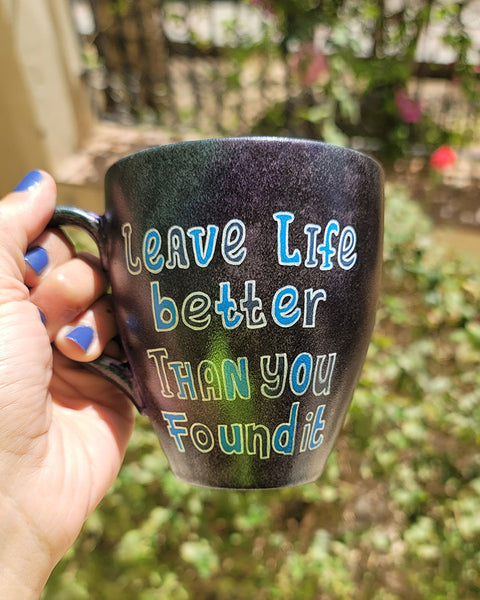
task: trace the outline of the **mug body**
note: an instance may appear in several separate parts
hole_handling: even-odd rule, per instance
[[[229,138],[179,143],[143,151],[115,163],[107,173],[104,230],[107,247],[104,263],[110,278],[120,334],[133,375],[138,404],[152,422],[174,473],[183,481],[213,487],[242,488],[271,488],[301,484],[319,477],[341,427],[362,367],[374,322],[380,275],[383,227],[383,182],[381,168],[374,160],[358,152],[313,141],[276,138]]]

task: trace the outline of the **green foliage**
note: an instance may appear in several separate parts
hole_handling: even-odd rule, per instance
[[[463,2],[434,2],[427,0],[403,3],[397,6],[371,0],[330,0],[319,2],[312,0],[249,0],[275,16],[280,39],[277,45],[290,67],[289,97],[284,104],[282,112],[277,105],[271,108],[257,127],[262,134],[278,121],[279,110],[283,116],[282,128],[291,134],[320,138],[335,144],[351,144],[352,139],[378,151],[383,157],[396,158],[410,153],[413,146],[428,153],[443,143],[460,144],[470,140],[471,130],[461,126],[458,117],[455,126],[447,128],[438,116],[421,106],[414,91],[410,97],[408,92],[415,77],[419,50],[425,45],[424,32],[444,28],[446,33],[441,40],[445,47],[452,50],[455,64],[451,76],[462,90],[473,114],[478,110],[478,80],[474,66],[480,57],[474,50],[464,11],[468,4]],[[314,40],[319,31],[324,42],[321,48],[315,46]],[[407,102],[416,107],[418,115],[408,114]],[[402,107],[397,96],[399,92],[406,95]],[[320,63],[320,53],[325,61],[324,69]]]
[[[430,222],[401,187],[387,187],[383,291],[378,310],[378,320],[363,373],[342,432],[323,476],[314,484],[276,491],[240,492],[202,489],[179,483],[172,475],[149,424],[140,417],[120,477],[87,523],[77,543],[54,572],[44,594],[47,600],[120,599],[160,600],[217,599],[341,600],[448,599],[475,600],[480,588],[480,381],[480,324],[478,320],[480,297],[480,272],[466,260],[448,260],[429,236]]]

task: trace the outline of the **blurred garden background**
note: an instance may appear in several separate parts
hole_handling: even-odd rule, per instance
[[[480,231],[480,0],[217,0],[0,0],[0,124],[0,185],[6,193],[27,170],[41,167],[53,172],[59,183],[59,202],[103,211],[102,183],[105,170],[116,159],[138,149],[173,141],[235,135],[284,135],[317,139],[362,150],[375,156],[384,166],[386,177],[386,209],[383,281],[376,326],[364,370],[344,427],[322,479],[301,487],[275,491],[237,492],[196,488],[174,480],[150,425],[139,417],[122,472],[108,495],[88,521],[79,540],[55,570],[45,590],[44,600],[124,599],[153,600],[275,599],[284,600],[471,600],[479,598],[480,582]]]

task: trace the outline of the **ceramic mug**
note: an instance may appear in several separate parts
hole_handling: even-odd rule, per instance
[[[90,366],[118,384],[151,421],[175,476],[184,481],[209,487],[244,488],[273,488],[307,483],[319,477],[344,420],[363,364],[374,322],[381,269],[383,229],[383,173],[377,162],[362,153],[314,141],[279,138],[227,138],[173,144],[141,151],[116,162],[105,175],[106,210],[103,216],[70,207],[57,207],[52,225],[75,225],[84,228],[98,244],[102,264],[110,279],[117,325],[128,362],[120,364],[104,356]]]

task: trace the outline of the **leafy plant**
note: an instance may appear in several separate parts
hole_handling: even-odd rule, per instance
[[[173,127],[177,130],[193,129],[202,136],[260,134],[311,137],[342,145],[355,145],[393,159],[416,152],[427,154],[443,144],[458,146],[471,139],[472,129],[465,123],[464,114],[477,115],[479,110],[478,69],[480,53],[472,41],[468,1],[423,0],[394,2],[367,0],[238,0],[220,5],[202,0],[190,3],[167,0],[103,0],[93,5],[97,21],[97,58],[90,39],[85,54],[86,66],[104,79],[106,110],[115,118]],[[448,120],[430,107],[438,103],[438,98],[423,103],[417,76],[420,72],[450,80],[452,90]],[[451,54],[451,65],[422,64],[421,53],[427,35],[436,30],[444,32],[435,43]]]
[[[425,42],[425,33],[440,24],[446,32],[440,40],[453,54],[454,65],[448,77],[458,82],[473,112],[478,110],[478,88],[475,66],[480,57],[473,50],[472,41],[464,11],[468,2],[439,3],[429,0],[391,5],[384,2],[341,0],[330,0],[326,2],[272,0],[259,3],[276,16],[281,36],[280,48],[290,65],[290,75],[296,84],[291,87],[292,96],[285,101],[289,108],[284,113],[284,126],[292,132],[324,139],[329,142],[345,144],[354,138],[362,139],[362,144],[378,151],[384,157],[396,158],[410,152],[413,146],[421,145],[427,153],[441,144],[465,141],[472,131],[448,130],[422,106],[411,85],[416,75],[419,50]],[[271,125],[271,112],[278,112],[278,107],[273,107],[260,125],[262,132]],[[314,41],[320,37],[324,40],[321,45]]]

